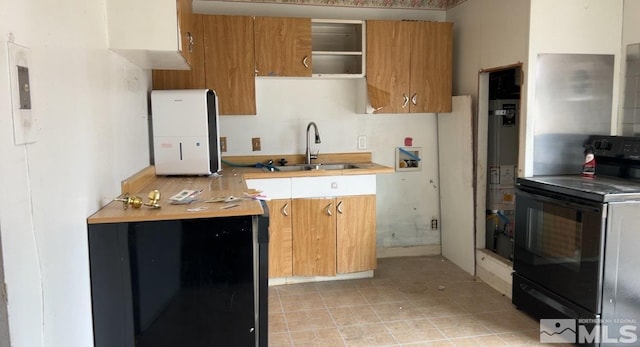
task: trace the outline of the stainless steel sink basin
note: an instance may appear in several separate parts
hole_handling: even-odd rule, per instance
[[[334,170],[355,169],[360,168],[356,165],[347,163],[341,163],[339,164],[298,164],[283,166],[274,166],[275,169],[274,172],[280,171],[285,172],[303,171],[316,170]]]
[[[327,170],[334,170],[353,169],[358,168],[358,166],[351,164],[321,164],[318,169]]]
[[[274,166],[276,172],[279,171],[287,172],[298,171],[302,171],[311,170],[312,168],[305,165],[291,165],[287,166]]]

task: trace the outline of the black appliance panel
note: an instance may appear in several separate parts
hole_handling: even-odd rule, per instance
[[[541,194],[534,194],[520,190],[516,194],[516,225],[519,230],[515,233],[514,248],[514,271],[523,277],[591,312],[599,312],[602,286],[602,265],[603,253],[602,232],[605,221],[604,205],[596,203],[566,198],[561,200]]]

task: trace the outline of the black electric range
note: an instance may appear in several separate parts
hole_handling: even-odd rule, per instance
[[[520,178],[516,181],[520,189],[529,189],[542,190],[552,193],[556,193],[599,202],[614,202],[640,200],[640,137],[606,136],[594,135],[590,137],[589,143],[593,148],[596,160],[596,176],[592,178],[579,175],[565,175],[539,176]]]

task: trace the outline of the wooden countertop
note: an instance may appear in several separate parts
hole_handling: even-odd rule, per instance
[[[220,176],[204,177],[187,176],[183,177],[176,176],[170,177],[149,175],[153,167],[142,170],[137,184],[125,180],[122,185],[124,194],[130,188],[130,195],[140,196],[146,203],[149,192],[156,189],[160,191],[161,195],[160,203],[161,208],[157,209],[146,207],[123,209],[123,203],[118,201],[112,201],[86,220],[90,224],[187,219],[237,216],[258,215],[264,213],[260,202],[252,199],[242,199],[231,202],[238,207],[220,209],[228,203],[208,203],[204,201],[212,198],[233,196],[241,199],[248,190],[246,185],[245,179],[348,175],[362,175],[394,172],[393,168],[373,163],[357,163],[358,168],[339,170],[316,170],[285,172],[270,172],[265,169],[246,167],[224,167]],[[174,205],[168,203],[168,199],[184,189],[201,190],[196,202],[185,205]]]

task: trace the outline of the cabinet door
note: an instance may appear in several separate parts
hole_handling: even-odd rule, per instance
[[[315,198],[310,199],[292,199],[293,233],[293,276],[336,276],[336,232],[335,199]]]
[[[193,36],[192,29],[193,31],[192,14],[192,0],[177,0],[178,20],[178,24],[181,40],[181,52],[184,57],[189,65],[191,62],[191,54],[193,46],[192,41]]]
[[[376,269],[376,195],[365,195],[363,196],[353,196],[336,198],[337,205],[336,209],[337,213],[337,273],[346,273],[371,270]]]
[[[404,113],[409,112],[410,97],[409,93],[410,39],[410,27],[405,22],[393,21],[367,21],[367,49],[366,54],[367,88],[370,103],[377,113]]]
[[[256,115],[255,88],[255,78],[254,74],[255,66],[254,51],[253,18],[246,16],[203,15],[206,68],[206,74],[205,79],[206,87],[215,90],[219,98],[219,111],[221,115]]]
[[[291,199],[282,199],[280,200],[271,200],[267,202],[270,213],[269,218],[269,278],[292,276],[292,228],[291,203]]]
[[[153,89],[157,90],[176,89],[202,89],[206,88],[205,81],[205,63],[203,17],[202,15],[191,15],[189,23],[191,24],[191,33],[193,41],[192,50],[190,54],[190,60],[191,70],[153,70],[152,75],[152,79]],[[183,34],[183,45],[185,41]]]
[[[411,63],[410,74],[411,112],[422,113],[451,112],[452,106],[451,100],[452,84],[452,43],[453,23],[443,22],[408,22],[403,24],[411,26]]]
[[[254,25],[255,40],[256,72],[257,76],[311,76],[311,19],[302,18],[256,17]]]

